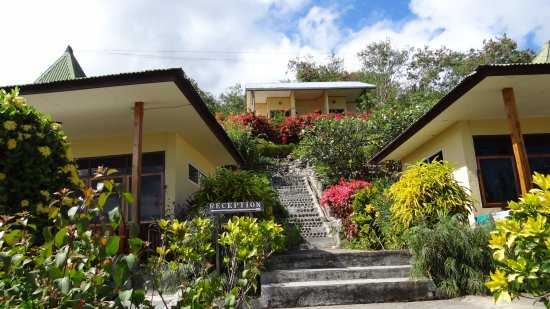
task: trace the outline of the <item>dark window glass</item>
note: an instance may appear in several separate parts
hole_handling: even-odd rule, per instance
[[[524,135],[524,141],[526,149],[528,154],[550,154],[550,134],[530,134],[528,135]]]
[[[443,155],[442,151],[440,151],[436,153],[429,157],[424,160],[425,163],[430,163],[436,161],[443,161]]]
[[[122,175],[131,173],[131,161],[129,155],[125,155],[121,156],[101,157],[90,159],[91,175],[95,175],[97,172],[97,168],[100,166],[106,167],[110,169],[116,169],[118,175]]]
[[[146,173],[163,172],[164,170],[164,152],[156,152],[154,153],[149,153],[143,154],[142,159],[142,173]]]
[[[485,203],[505,203],[508,201],[517,199],[516,182],[514,170],[514,161],[510,158],[504,158],[484,159],[480,158],[479,161],[485,196]]]
[[[477,156],[484,156],[507,155],[513,155],[512,149],[511,140],[509,136],[499,135],[494,136],[474,136],[474,144],[475,152]]]
[[[329,113],[341,114],[344,113],[344,109],[329,109]]]
[[[532,173],[537,172],[543,174],[550,174],[550,156],[532,156],[530,157],[529,158],[529,162],[531,170]]]
[[[76,164],[78,168],[78,173],[79,177],[86,178],[91,176],[90,173],[89,160],[85,159],[79,159],[81,160],[76,160]]]
[[[160,219],[162,215],[163,195],[162,184],[162,180],[160,175],[149,175],[147,176],[142,176],[141,193],[141,200],[140,215],[142,221],[150,221]]]

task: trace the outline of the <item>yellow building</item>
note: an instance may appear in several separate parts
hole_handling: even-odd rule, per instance
[[[201,177],[212,173],[216,167],[228,165],[240,166],[242,160],[228,136],[209,111],[181,69],[158,70],[92,77],[86,77],[70,48],[32,84],[18,86],[21,93],[33,107],[51,116],[53,120],[60,123],[70,142],[81,176],[93,185],[97,181],[91,179],[99,165],[117,169],[118,173],[109,177],[132,193],[140,192],[139,198],[133,197],[140,205],[138,214],[142,223],[153,221],[165,215],[173,214],[176,206],[185,204],[186,200],[200,187]],[[135,212],[129,205],[122,205],[131,220]],[[121,203],[117,197],[112,197],[107,207],[112,207]]]
[[[550,173],[550,63],[536,64],[485,65],[480,66],[442,99],[429,111],[394,140],[387,145],[372,159],[372,163],[388,160],[400,160],[405,166],[414,162],[441,159],[448,161],[455,166],[454,176],[458,182],[470,191],[475,203],[476,214],[493,212],[506,207],[506,201],[517,199],[519,195],[529,189],[531,172]]]
[[[326,113],[352,113],[356,111],[356,100],[366,91],[376,87],[373,85],[355,81],[340,81],[336,82],[287,82],[247,84],[245,87],[247,111],[252,112],[256,115],[270,118],[279,113],[287,116],[291,116],[315,112]]]

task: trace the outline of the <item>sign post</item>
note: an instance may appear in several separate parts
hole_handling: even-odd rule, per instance
[[[226,214],[247,212],[250,213],[255,212],[259,212],[263,211],[263,204],[258,201],[249,201],[245,202],[217,202],[208,204],[208,212],[214,216],[214,227],[213,238],[215,242],[216,248],[215,256],[216,262],[216,271],[221,274],[221,256],[220,247],[218,241],[219,234],[220,228],[220,215]]]

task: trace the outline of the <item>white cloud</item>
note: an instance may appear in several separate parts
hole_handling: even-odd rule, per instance
[[[409,6],[414,17],[404,22],[397,22],[389,20],[384,20],[365,27],[351,34],[347,42],[340,47],[338,54],[346,58],[346,64],[351,68],[357,68],[360,64],[352,56],[370,42],[384,40],[389,38],[396,47],[421,47],[425,45],[437,48],[443,46],[457,50],[463,50],[480,47],[484,39],[490,38],[506,33],[521,44],[525,44],[528,35],[533,32],[536,43],[540,44],[550,38],[550,25],[548,21],[550,9],[550,1],[544,0],[526,0],[522,1],[510,0],[491,1],[477,0],[448,1],[434,0],[412,0]]]
[[[524,42],[527,34],[532,32],[536,41],[540,43],[550,38],[550,23],[547,22],[550,10],[550,0],[455,1],[427,0],[412,0],[409,7],[414,16],[404,21],[381,20],[354,31],[342,27],[343,10],[351,8],[340,8],[335,1],[330,7],[320,7],[310,0],[209,0],[191,1],[169,0],[154,2],[146,0],[93,1],[75,0],[4,0],[2,4],[3,12],[10,12],[0,17],[0,27],[5,33],[0,60],[0,85],[31,82],[61,54],[67,44],[71,44],[87,75],[96,75],[165,67],[181,67],[205,89],[218,93],[236,82],[270,81],[288,78],[286,74],[288,60],[297,56],[311,54],[317,59],[324,58],[330,50],[346,58],[346,64],[351,68],[359,67],[354,54],[370,42],[390,38],[398,46],[446,45],[457,50],[480,46],[482,40],[505,32],[520,42]],[[114,50],[122,50],[124,55],[113,53]]]
[[[301,39],[307,44],[324,51],[329,51],[337,45],[341,38],[342,31],[335,22],[339,16],[337,12],[331,9],[314,6],[309,11],[306,16],[299,21],[298,28]]]

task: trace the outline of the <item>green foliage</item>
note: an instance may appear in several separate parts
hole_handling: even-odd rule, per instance
[[[151,288],[157,291],[163,301],[165,292],[171,292],[175,289],[180,289],[181,297],[178,303],[179,306],[188,306],[192,308],[201,308],[205,304],[211,304],[220,296],[221,278],[211,271],[214,261],[214,244],[212,240],[213,222],[209,219],[197,217],[190,221],[166,220],[158,221],[161,229],[161,245],[156,250],[157,255],[153,255],[149,261],[149,268],[151,275]],[[170,281],[171,285],[166,284],[167,276],[171,276]]]
[[[208,308],[215,306],[229,308],[240,308],[257,289],[257,281],[261,268],[271,254],[283,247],[284,241],[283,228],[272,221],[259,221],[255,218],[245,217],[232,217],[223,227],[223,232],[217,240],[224,250],[225,254],[224,258],[225,272],[220,275],[213,271],[214,255],[214,242],[212,238],[213,224],[210,219],[196,217],[192,221],[162,220],[159,223],[162,233],[162,245],[157,248],[157,255],[150,258],[149,265],[152,276],[152,289],[156,290],[164,301],[163,295],[171,289],[162,283],[167,277],[167,273],[172,276],[171,280],[176,288],[180,289],[181,297],[177,306],[189,308]]]
[[[225,226],[226,231],[220,236],[219,243],[225,247],[227,255],[223,258],[227,269],[227,279],[224,285],[225,295],[225,306],[231,308],[241,308],[246,300],[246,296],[257,290],[257,279],[260,274],[261,267],[273,253],[283,248],[284,242],[283,228],[273,221],[258,221],[257,219],[248,217],[234,217],[229,220]]]
[[[450,217],[443,217],[433,226],[426,224],[415,227],[408,233],[407,243],[413,255],[413,267],[412,272],[413,276],[427,277],[433,280],[440,292],[449,297],[454,297],[465,295],[485,294],[487,290],[484,284],[490,273],[494,268],[488,244],[490,232],[493,227],[491,223],[475,227],[470,226],[460,214]]]
[[[258,148],[258,144],[260,141],[258,138],[254,137],[249,128],[244,127],[232,122],[225,122],[224,125],[227,134],[232,141],[238,151],[241,155],[245,161],[246,165],[251,168],[258,166],[261,162],[260,151]]]
[[[245,112],[246,106],[244,99],[244,91],[241,86],[241,85],[237,83],[233,86],[228,88],[224,93],[220,94],[219,103],[219,112],[226,114],[239,114]]]
[[[368,161],[365,148],[368,144],[369,140],[368,131],[368,122],[361,118],[345,117],[341,119],[320,119],[311,127],[306,129],[299,144],[295,154],[315,166],[325,184],[336,183],[341,176],[347,179],[360,178]]]
[[[338,81],[347,80],[352,80],[354,76],[347,72],[344,67],[343,59],[336,57],[333,55],[326,60],[328,60],[326,64],[317,64],[312,57],[300,58],[293,59],[289,61],[288,66],[289,71],[294,72],[297,80],[304,82]]]
[[[80,192],[64,190],[54,196],[46,208],[48,215],[48,225],[41,230],[43,242],[40,246],[36,240],[37,226],[29,223],[33,215],[26,212],[1,217],[0,234],[0,297],[5,307],[40,308],[84,308],[113,307],[131,303],[136,306],[145,303],[145,292],[139,285],[138,257],[142,251],[143,243],[140,239],[134,238],[129,239],[131,251],[129,254],[120,254],[121,238],[113,233],[118,228],[121,219],[116,208],[110,212],[108,223],[100,219],[106,197],[113,194],[120,194],[117,187],[110,181],[104,181],[104,186],[100,192],[87,187]]]
[[[384,146],[395,138],[406,129],[433,106],[441,96],[441,93],[431,92],[407,92],[396,99],[389,102],[372,110],[367,121],[368,125],[368,132],[369,142],[365,149],[369,158],[373,156]]]
[[[32,215],[31,220],[39,219],[38,214],[45,215],[42,210],[49,198],[49,193],[58,191],[64,188],[77,188],[81,183],[71,156],[68,142],[59,125],[26,103],[25,99],[19,96],[17,90],[8,93],[1,89],[0,94],[0,214],[13,214],[23,211],[29,211]]]
[[[392,216],[395,226],[404,229],[421,224],[434,225],[440,218],[456,214],[462,214],[465,219],[469,211],[472,207],[472,202],[470,197],[464,189],[452,176],[453,169],[448,162],[443,162],[435,161],[431,163],[420,162],[410,166],[405,170],[399,180],[390,187],[388,191],[393,201],[391,209]]]
[[[401,240],[397,237],[397,233],[393,229],[391,222],[391,211],[390,213],[391,202],[386,192],[392,182],[387,178],[380,178],[354,195],[352,221],[357,230],[355,238],[349,243],[349,247],[356,249],[369,249],[380,250],[395,249],[403,247]]]
[[[497,300],[510,300],[526,293],[538,298],[544,303],[546,307],[550,309],[550,177],[535,173],[532,181],[539,187],[526,194],[517,202],[510,202],[508,206],[511,212],[509,217],[496,221],[496,230],[491,234],[490,244],[497,267],[496,271],[491,274],[491,279],[486,285],[494,295]]]
[[[258,144],[257,146],[260,156],[272,158],[285,158],[293,152],[295,148],[295,144],[277,144],[263,140],[258,140]]]
[[[224,168],[220,168],[212,175],[202,179],[201,188],[195,195],[195,201],[201,208],[206,209],[208,203],[215,202],[230,202],[253,201],[259,201],[263,203],[264,207],[264,212],[261,217],[267,218],[271,218],[275,217],[280,218],[284,216],[275,191],[273,190],[266,174],[249,171],[235,171]]]

